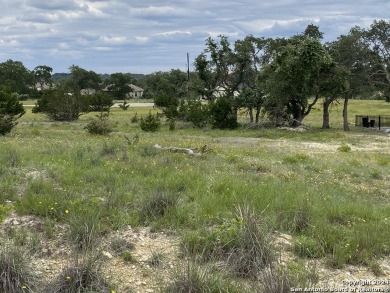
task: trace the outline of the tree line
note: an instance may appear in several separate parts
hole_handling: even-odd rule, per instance
[[[131,89],[128,84],[133,83],[145,89],[144,98],[152,98],[170,120],[187,120],[200,128],[209,123],[218,128],[234,128],[238,125],[237,118],[238,111],[246,111],[250,123],[259,123],[261,115],[275,125],[288,124],[292,126],[300,125],[316,104],[322,101],[323,117],[323,128],[330,128],[329,108],[332,103],[339,100],[343,101],[344,130],[349,130],[348,121],[348,102],[351,98],[374,96],[390,101],[390,22],[383,20],[374,20],[369,28],[353,27],[347,35],[341,35],[335,41],[323,42],[323,34],[317,26],[310,23],[302,33],[286,38],[269,38],[248,36],[231,44],[228,37],[221,35],[217,39],[207,38],[204,51],[196,57],[193,66],[194,70],[189,74],[178,69],[174,69],[168,72],[157,72],[147,75],[134,75],[122,73],[103,75],[72,65],[69,74],[52,75],[52,68],[42,64],[30,71],[19,61],[8,60],[0,65],[0,134],[8,133],[16,123],[16,119],[25,113],[19,101],[28,98],[39,100],[33,112],[45,112],[52,120],[75,120],[85,111],[106,111],[111,107],[114,98],[125,100]],[[101,89],[108,89],[111,95],[104,93]],[[87,90],[93,89],[94,93],[89,95]],[[201,99],[209,101],[204,103]]]

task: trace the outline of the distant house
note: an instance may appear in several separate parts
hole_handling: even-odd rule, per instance
[[[80,95],[90,95],[96,93],[96,90],[92,88],[88,88],[86,89],[81,89],[80,93],[82,94]]]
[[[127,94],[127,98],[141,98],[143,96],[144,90],[141,88],[132,84],[128,84],[128,86],[133,90]],[[111,85],[107,85],[103,90],[104,92],[111,93],[111,91],[109,89]]]
[[[39,91],[51,89],[54,87],[52,86],[54,85],[43,82],[37,82],[34,87],[35,87],[36,90]]]
[[[132,92],[131,92],[127,95],[131,98],[141,98],[143,95],[144,90],[141,88],[132,84],[130,84],[128,85],[132,88]]]

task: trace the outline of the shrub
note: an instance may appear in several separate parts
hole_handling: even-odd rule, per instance
[[[107,113],[100,113],[100,115],[95,116],[99,119],[95,119],[91,121],[84,127],[87,131],[87,132],[91,134],[104,135],[111,133],[113,129],[112,128],[109,124],[108,119],[109,114]]]
[[[32,110],[33,113],[44,113],[51,119],[57,121],[72,121],[77,120],[82,113],[89,111],[89,104],[88,97],[80,94],[79,92],[70,93],[62,89],[55,89],[53,90],[47,90],[43,93],[42,98],[38,100],[36,105]]]
[[[140,126],[143,131],[150,132],[154,132],[158,130],[160,128],[161,124],[160,120],[157,115],[158,114],[154,115],[150,111],[148,115],[144,118],[145,117],[141,117],[141,119]]]
[[[341,152],[349,152],[351,151],[351,147],[347,145],[343,144],[344,145],[339,146],[337,150]]]
[[[206,126],[209,120],[210,112],[209,113],[209,108],[207,105],[203,105],[200,100],[189,100],[188,103],[186,117],[188,121],[192,122],[194,126],[201,128]]]
[[[131,123],[134,123],[132,124],[138,123],[139,120],[137,112],[136,112],[132,118],[131,119]]]
[[[11,94],[0,90],[0,135],[4,135],[10,132],[15,125],[17,124],[16,120],[22,116],[25,112],[22,103],[19,102],[17,94]]]
[[[1,292],[13,293],[30,292],[34,289],[35,285],[35,278],[33,274],[33,269],[29,265],[28,260],[25,253],[18,247],[11,243],[3,243],[0,249],[0,286]]]
[[[176,96],[169,94],[161,94],[157,96],[156,96],[154,100],[156,107],[161,108],[165,116],[170,119],[177,117],[179,113],[178,112],[177,108],[179,105],[179,100]]]
[[[113,98],[109,95],[103,92],[97,92],[99,93],[95,93],[88,96],[91,111],[109,111],[110,109],[113,104]]]
[[[211,105],[210,110],[211,121],[214,128],[225,129],[234,129],[238,127],[237,117],[237,113],[233,106],[233,102],[227,98],[221,97]]]

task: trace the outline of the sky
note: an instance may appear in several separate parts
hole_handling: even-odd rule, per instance
[[[98,73],[113,73],[117,72],[146,74],[174,69],[187,70],[187,53],[189,53],[191,69],[193,61],[205,48],[205,40],[209,37],[216,38],[220,35],[228,36],[231,43],[250,34],[259,37],[287,37],[303,32],[308,24],[318,25],[323,33],[325,41],[332,41],[342,34],[347,34],[351,27],[358,26],[367,29],[375,18],[389,20],[390,0],[251,0],[166,0],[92,0],[88,1],[76,0],[0,0],[0,63],[8,60],[21,61],[30,71],[39,65],[46,65],[53,68],[53,73],[68,72],[71,65],[77,65],[87,70],[92,70]]]

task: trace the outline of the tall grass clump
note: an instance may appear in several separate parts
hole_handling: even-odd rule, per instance
[[[75,251],[88,252],[93,251],[98,241],[98,238],[101,232],[100,227],[100,210],[86,210],[83,212],[77,212],[71,215],[69,226],[69,237]]]
[[[261,217],[253,210],[247,206],[241,207],[239,206],[233,219],[224,223],[217,228],[203,233],[198,231],[195,233],[184,234],[182,247],[184,253],[195,256],[200,255],[205,261],[214,259],[225,261],[232,273],[237,276],[246,278],[257,279],[259,272],[270,264],[275,260],[276,250],[273,244],[273,239],[271,230],[266,220]]]
[[[176,271],[174,272],[171,283],[161,290],[164,293],[187,293],[191,292],[196,293],[196,292],[225,293],[234,293],[245,292],[239,285],[234,284],[230,279],[224,278],[219,274],[210,270],[210,269],[204,266],[203,267],[191,261],[187,261],[186,263],[179,265]]]
[[[139,217],[141,222],[145,223],[149,221],[157,220],[165,216],[169,209],[173,208],[177,203],[178,199],[176,196],[162,192],[156,192],[142,200],[140,204],[139,213]]]
[[[102,263],[99,261],[97,256],[89,255],[80,260],[76,259],[75,263],[65,268],[56,278],[46,285],[43,292],[46,293],[81,293],[104,292],[114,292],[113,287],[104,275],[101,268]]]
[[[33,273],[33,268],[29,266],[27,255],[19,247],[14,245],[13,243],[6,242],[1,244],[0,251],[0,292],[14,293],[29,292],[33,292],[35,285],[36,280]]]

